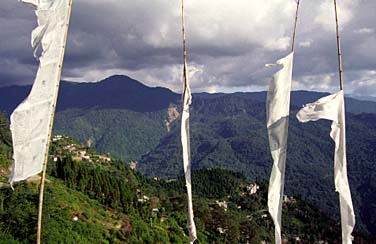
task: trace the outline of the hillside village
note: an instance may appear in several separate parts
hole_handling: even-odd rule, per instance
[[[103,155],[98,153],[92,148],[79,143],[67,136],[60,135],[56,135],[51,139],[54,144],[56,150],[52,153],[55,154],[51,156],[55,162],[58,160],[58,157],[61,157],[69,153],[74,161],[86,161],[94,163],[111,163],[111,157],[108,155]]]

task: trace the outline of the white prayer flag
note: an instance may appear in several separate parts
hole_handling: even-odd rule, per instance
[[[184,171],[185,175],[187,191],[188,205],[188,221],[187,226],[189,233],[189,239],[191,244],[197,239],[196,228],[194,221],[193,207],[192,198],[191,173],[190,143],[189,122],[189,109],[191,104],[192,98],[187,75],[187,68],[185,63],[184,65],[184,70],[185,74],[184,75],[186,80],[184,85],[183,96],[183,106],[181,126],[181,137],[183,156]]]
[[[288,121],[290,102],[291,83],[292,79],[293,57],[293,51],[290,54],[276,62],[277,65],[282,65],[282,69],[275,73],[269,86],[269,90],[267,96],[267,105],[266,109],[267,113],[267,124],[270,149],[273,160],[273,165],[269,183],[268,196],[268,207],[275,226],[275,244],[281,244],[281,227],[282,205],[284,190],[285,167],[286,161],[287,140],[288,134]]]
[[[300,122],[316,121],[322,119],[332,120],[330,136],[334,140],[335,144],[334,167],[335,186],[336,190],[339,194],[340,202],[341,222],[342,232],[342,244],[351,244],[353,239],[351,234],[355,225],[355,218],[352,201],[350,189],[347,176],[346,144],[345,127],[345,118],[344,95],[342,90],[334,94],[322,98],[313,103],[307,104],[298,112],[297,117]]]
[[[33,86],[29,95],[14,111],[11,116],[11,127],[13,142],[13,156],[14,162],[12,168],[12,172],[9,181],[11,183],[23,180],[37,174],[42,171],[44,159],[47,152],[47,144],[50,125],[54,108],[54,100],[57,95],[61,69],[60,65],[64,54],[65,36],[67,31],[69,19],[70,0],[23,0],[24,3],[31,4],[35,9],[35,13],[37,17],[38,25],[33,31],[31,42],[36,57],[38,48],[42,46],[42,53],[39,59],[40,63]]]

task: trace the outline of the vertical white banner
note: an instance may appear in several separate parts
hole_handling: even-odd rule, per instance
[[[192,97],[187,74],[187,68],[185,63],[184,66],[184,72],[185,72],[184,76],[186,80],[184,81],[183,100],[183,106],[181,126],[181,137],[183,156],[183,161],[185,177],[187,190],[188,206],[188,221],[187,225],[189,233],[189,238],[191,244],[197,239],[196,228],[194,221],[193,205],[192,200],[192,196],[191,173],[191,165],[190,148],[189,115],[189,111],[192,99]]]
[[[41,172],[47,148],[49,129],[54,109],[54,100],[57,95],[61,69],[61,65],[64,53],[65,39],[69,21],[70,0],[24,0],[23,2],[33,6],[37,17],[38,25],[32,32],[32,36],[31,43],[36,57],[40,46],[42,47],[41,54],[39,58],[40,63],[32,89],[29,95],[14,111],[11,116],[11,129],[13,141],[13,151],[14,149],[12,172],[9,181],[11,183],[26,179]]]
[[[330,135],[335,143],[334,166],[335,189],[339,193],[341,218],[342,236],[342,244],[351,244],[353,238],[351,234],[355,225],[355,218],[349,184],[347,174],[346,143],[345,115],[344,98],[344,94],[342,90],[338,92],[320,99],[313,103],[307,104],[298,112],[297,117],[300,122],[316,121],[320,119],[325,119],[333,121],[331,127]]]
[[[266,109],[267,113],[267,125],[270,149],[273,160],[272,170],[269,182],[268,197],[268,206],[269,212],[273,220],[275,227],[275,244],[281,244],[281,224],[282,208],[284,189],[285,170],[288,132],[288,122],[290,102],[291,84],[292,79],[293,57],[294,53],[292,51],[290,54],[276,62],[277,65],[281,65],[282,67],[273,77],[269,86],[267,97],[267,105]]]

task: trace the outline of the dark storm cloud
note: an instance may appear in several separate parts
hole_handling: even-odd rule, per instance
[[[176,90],[180,90],[181,68],[181,43],[180,10],[179,1],[159,0],[107,0],[80,0],[74,1],[63,73],[63,78],[78,81],[96,81],[114,73],[127,74],[143,81],[150,85],[167,86]],[[188,56],[192,86],[195,91],[224,91],[264,89],[273,70],[264,68],[264,63],[272,63],[289,52],[295,6],[295,1],[275,0],[256,1],[236,0],[232,1],[222,0],[191,0],[186,7],[186,21]],[[333,12],[330,0],[304,2],[301,5],[295,51],[294,89],[336,90],[337,85],[337,59]],[[344,0],[339,3],[344,67],[349,92],[359,93],[373,90],[369,88],[376,78],[376,48],[375,17],[373,12],[376,7],[376,2],[371,0]],[[0,58],[0,86],[21,83],[31,83],[34,78],[37,62],[32,56],[30,44],[30,33],[35,25],[35,17],[31,9],[14,0],[0,2]]]

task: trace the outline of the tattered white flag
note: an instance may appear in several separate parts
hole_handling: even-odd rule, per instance
[[[326,119],[332,121],[330,136],[334,140],[335,144],[334,167],[335,186],[336,190],[339,194],[340,202],[341,222],[342,232],[342,244],[352,244],[352,236],[351,234],[355,225],[355,218],[352,201],[350,189],[347,176],[346,144],[345,125],[344,94],[342,90],[334,94],[322,98],[313,103],[307,104],[298,112],[297,117],[300,122],[304,122],[315,121],[321,119]]]
[[[270,84],[267,96],[267,105],[266,109],[267,113],[267,124],[270,149],[273,160],[273,165],[269,183],[268,196],[268,207],[275,226],[275,244],[281,244],[281,225],[282,205],[284,190],[285,167],[286,161],[287,142],[288,132],[288,122],[290,102],[291,83],[292,79],[293,57],[293,51],[289,55],[277,61],[276,65],[282,65],[281,70],[274,74]]]
[[[187,225],[189,233],[189,238],[191,244],[197,239],[196,228],[194,221],[193,207],[192,198],[191,173],[191,166],[190,149],[189,116],[189,111],[192,99],[191,92],[189,85],[187,74],[187,68],[185,63],[184,65],[184,78],[185,78],[183,94],[183,106],[181,126],[181,138],[183,154],[183,158],[184,170],[186,182],[188,202],[188,221]]]
[[[13,141],[14,161],[12,168],[12,172],[9,181],[11,183],[23,180],[37,174],[42,171],[44,159],[47,152],[47,143],[50,125],[54,108],[54,100],[57,95],[61,69],[61,65],[64,53],[65,39],[69,22],[70,0],[23,0],[22,2],[32,5],[35,9],[35,13],[37,17],[38,25],[33,31],[31,37],[31,43],[34,50],[34,54],[37,58],[38,47],[42,46],[42,53],[39,58],[40,64],[32,89],[29,95],[15,110],[11,116],[11,128]]]

